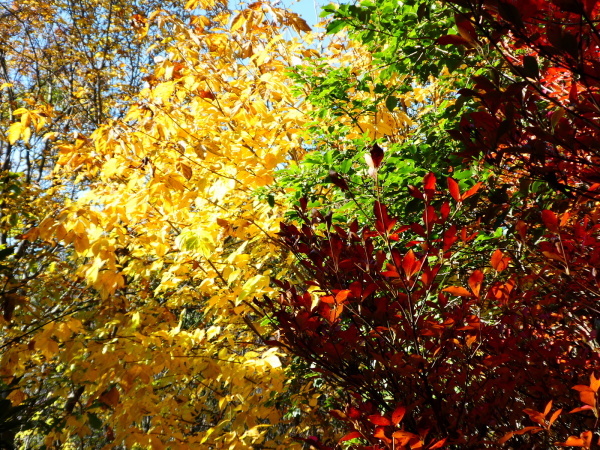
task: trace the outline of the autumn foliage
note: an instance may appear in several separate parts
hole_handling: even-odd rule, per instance
[[[522,445],[546,447],[570,433],[584,433],[595,427],[595,412],[597,385],[593,372],[599,361],[592,320],[595,300],[589,278],[572,278],[572,273],[586,275],[590,256],[599,249],[592,222],[570,226],[566,215],[561,222],[550,210],[544,210],[539,231],[543,234],[536,244],[523,224],[514,239],[528,252],[541,256],[533,263],[528,255],[495,249],[485,266],[471,271],[462,283],[451,283],[458,270],[454,261],[465,260],[464,249],[476,238],[478,229],[451,220],[469,193],[456,191],[451,177],[440,187],[431,174],[412,193],[423,201],[423,221],[406,225],[388,216],[385,205],[375,203],[375,228],[359,228],[356,221],[346,229],[331,223],[331,218],[301,210],[303,226],[282,225],[281,236],[311,277],[303,288],[283,282],[280,299],[261,301],[283,336],[277,344],[309,361],[331,384],[341,388],[340,409],[331,411],[332,416],[346,423],[351,431],[341,441],[361,438],[370,444],[363,448],[438,448],[452,444],[465,448],[482,448],[518,435]],[[591,378],[590,386],[574,385],[577,381]],[[577,403],[573,389],[580,391],[581,403]],[[557,242],[565,253],[557,254]]]
[[[600,379],[600,211],[598,207],[600,118],[599,7],[589,0],[363,1],[325,7],[327,37],[314,34],[303,19],[274,2],[254,2],[235,11],[222,1],[196,0],[155,4],[101,0],[86,2],[26,2],[8,9],[0,29],[0,145],[0,410],[0,446],[31,448],[191,448],[444,449],[597,447]]]
[[[305,198],[298,205],[299,224],[282,224],[280,236],[305,269],[304,283],[280,282],[281,295],[258,302],[279,330],[282,339],[271,343],[301,357],[337,391],[331,416],[344,424],[349,432],[338,440],[357,448],[496,448],[504,444],[524,448],[579,447],[592,448],[596,443],[598,375],[598,211],[595,199],[598,185],[597,151],[597,7],[590,2],[451,2],[459,34],[439,37],[437,45],[460,45],[470,54],[486,53],[497,67],[486,75],[474,74],[472,87],[460,89],[461,101],[472,100],[451,135],[464,144],[459,156],[472,163],[481,160],[493,164],[505,196],[494,196],[478,183],[464,193],[452,176],[440,183],[433,173],[426,175],[419,187],[409,186],[409,193],[421,202],[421,221],[407,223],[388,214],[388,204],[376,200],[371,224],[337,223],[329,216],[307,209]],[[500,224],[499,247],[483,244],[490,220]],[[378,144],[367,151],[367,164],[378,170],[383,160]],[[352,188],[336,172],[329,181],[352,196]],[[318,448],[329,448],[316,437],[305,440]],[[365,1],[364,10],[355,10],[356,18],[369,9]]]

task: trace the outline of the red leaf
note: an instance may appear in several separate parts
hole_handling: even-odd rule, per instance
[[[475,28],[473,24],[466,15],[462,14],[455,14],[455,21],[460,35],[470,43],[474,44],[477,40],[477,34]]]
[[[434,174],[430,172],[426,175],[425,176],[423,181],[424,189],[429,198],[430,197],[434,194],[436,185],[436,178]]]
[[[556,215],[553,211],[547,210],[543,210],[542,213],[542,219],[547,229],[552,232],[557,232],[558,230],[559,223],[558,219]]]
[[[447,178],[448,188],[450,193],[452,197],[456,202],[460,202],[461,198],[459,186],[457,182],[453,179],[453,178],[449,177]]]
[[[439,221],[436,213],[434,208],[429,205],[424,209],[423,214],[423,219],[427,229],[431,230],[432,226]]]
[[[440,208],[440,213],[442,221],[441,223],[445,222],[449,215],[451,210],[450,205],[448,201],[444,201],[441,207]]]
[[[198,91],[198,97],[199,97],[203,99],[208,99],[213,100],[216,98],[214,94],[213,93],[209,91],[201,90],[202,91]]]
[[[360,411],[356,408],[352,406],[351,405],[347,413],[348,417],[349,417],[354,420],[358,420],[362,415]]]
[[[398,406],[394,411],[392,414],[392,421],[393,425],[397,426],[402,420],[406,412],[406,408],[403,406]]]
[[[340,439],[338,442],[344,442],[353,439],[362,437],[362,435],[361,433],[357,431],[354,431],[349,433]]]
[[[406,254],[402,260],[402,268],[407,278],[410,278],[418,269],[418,263],[415,256],[413,251],[409,250]]]
[[[369,421],[376,425],[381,426],[391,426],[392,422],[388,419],[380,415],[371,415],[369,416],[368,417]]]
[[[443,239],[443,251],[447,251],[458,239],[456,227],[457,226],[453,225],[452,226],[445,231],[444,230]]]
[[[423,237],[427,236],[425,230],[420,224],[414,223],[410,225],[410,229],[417,234]]]
[[[101,403],[103,403],[108,406],[112,407],[116,407],[119,402],[119,398],[120,396],[119,392],[116,387],[113,386],[111,389],[101,395],[99,399]]]
[[[518,220],[516,225],[515,228],[521,239],[524,240],[526,239],[526,235],[528,226],[527,223],[521,220]]]
[[[399,276],[400,276],[398,272],[394,270],[390,270],[380,273],[384,276],[390,278],[399,278]]]
[[[330,169],[329,174],[329,178],[331,182],[343,191],[348,191],[349,187],[347,183],[336,171]]]
[[[398,220],[392,219],[388,216],[387,209],[386,205],[380,203],[377,200],[374,204],[374,213],[376,217],[377,221],[375,225],[376,229],[382,233],[388,233],[392,230]]]
[[[347,420],[348,418],[342,411],[335,409],[337,410],[330,410],[329,413],[331,416],[341,420]]]
[[[422,193],[414,186],[413,185],[409,185],[408,188],[410,195],[418,199],[424,199],[424,197]]]

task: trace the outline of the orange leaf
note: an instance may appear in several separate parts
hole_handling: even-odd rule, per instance
[[[442,290],[445,292],[447,292],[453,295],[464,297],[471,297],[474,295],[463,287],[455,286],[451,286]]]
[[[406,408],[403,406],[398,406],[394,411],[392,414],[392,421],[393,425],[397,426],[402,420],[406,412]]]
[[[337,303],[341,303],[345,302],[351,293],[351,291],[349,290],[340,290],[342,291],[338,292],[335,298],[335,300]]]
[[[544,417],[548,415],[548,414],[551,410],[552,406],[552,400],[550,400],[546,406],[544,412]]]
[[[523,410],[530,418],[533,421],[539,424],[540,425],[544,425],[545,423],[545,415],[540,412],[528,408]]]
[[[117,405],[119,401],[119,393],[116,387],[113,386],[110,390],[102,394],[99,399],[100,401],[108,406],[113,407],[117,406]]]
[[[597,392],[600,387],[600,379],[596,379],[594,373],[592,373],[590,377],[590,388],[595,392]]]
[[[411,439],[417,438],[418,440],[418,435],[405,431],[401,430],[393,433],[392,436],[398,445],[407,445]]]
[[[506,434],[496,442],[499,444],[501,444],[507,441],[514,436],[515,433],[511,431],[511,432],[506,433]]]
[[[373,435],[375,437],[383,440],[387,443],[390,443],[391,441],[385,434],[385,427],[376,427],[375,431]]]
[[[572,436],[568,438],[565,442],[561,443],[557,443],[557,445],[567,447],[569,446],[590,448],[592,443],[593,433],[589,431],[585,431],[580,434],[580,437]]]
[[[553,424],[562,412],[562,409],[558,409],[558,410],[554,412],[549,420],[549,428]]]
[[[578,437],[572,436],[562,443],[557,443],[557,445],[562,446],[569,447],[567,446],[576,447],[581,447],[585,446],[585,444],[584,440]]]
[[[464,200],[469,197],[473,195],[478,191],[482,184],[483,183],[479,182],[472,187],[463,194],[461,198]]]
[[[596,394],[594,390],[588,386],[582,385],[578,385],[571,388],[580,392],[580,400],[584,403],[593,407],[597,406],[596,405]]]
[[[579,407],[569,411],[569,414],[583,411],[587,411],[594,410],[594,408],[593,407],[589,405],[584,405],[586,406]]]
[[[480,294],[480,290],[484,275],[483,274],[480,270],[475,270],[471,276],[469,278],[468,283],[473,293],[478,298]]]
[[[536,426],[530,426],[514,432],[514,434],[520,435],[525,434],[530,432],[532,433],[536,433],[540,431],[543,431],[543,428]]]
[[[466,342],[467,348],[471,348],[471,347],[476,340],[477,340],[477,336],[475,335],[470,335],[466,337]]]
[[[439,448],[440,448],[446,443],[447,439],[448,438],[444,438],[429,447],[429,450],[433,450]]]
[[[500,272],[507,268],[510,261],[510,258],[504,255],[502,251],[498,249],[496,249],[491,258],[491,265],[496,271]]]

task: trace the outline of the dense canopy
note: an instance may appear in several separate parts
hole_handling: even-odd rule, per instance
[[[221,1],[30,0],[0,4],[0,448],[45,449],[448,449],[597,447],[600,379],[600,149],[600,6],[589,0],[447,0],[363,0],[323,6],[321,24],[313,30],[304,19],[275,0],[238,4]]]

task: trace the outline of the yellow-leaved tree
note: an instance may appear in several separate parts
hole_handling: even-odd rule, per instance
[[[67,279],[64,274],[73,272],[78,262],[69,257],[71,251],[56,241],[52,243],[20,239],[26,231],[40,224],[44,217],[62,208],[65,199],[72,198],[81,187],[73,184],[67,179],[48,179],[56,163],[58,150],[55,142],[76,142],[83,139],[108,117],[122,114],[142,85],[149,58],[161,52],[166,44],[149,19],[164,10],[184,19],[192,14],[180,1],[92,0],[25,0],[17,2],[0,2],[0,408],[3,412],[0,422],[0,447],[13,447],[15,431],[32,426],[48,427],[56,409],[53,394],[57,379],[49,376],[43,359],[31,358],[37,336],[45,326],[67,318],[95,296],[80,280]],[[220,4],[212,4],[210,14],[216,14],[225,7]],[[147,52],[151,44],[155,47],[151,54]]]
[[[2,375],[11,385],[13,406],[41,393],[45,403],[34,418],[37,425],[19,437],[23,446],[139,446],[155,448],[290,448],[291,423],[286,423],[283,408],[276,408],[287,388],[279,353],[262,342],[269,332],[254,320],[251,298],[270,292],[270,275],[284,276],[289,264],[274,240],[280,214],[277,198],[261,199],[260,188],[272,183],[276,166],[288,164],[302,154],[302,129],[306,120],[304,105],[293,96],[287,70],[312,53],[301,39],[310,29],[298,15],[259,2],[231,15],[225,9],[208,16],[192,16],[188,21],[162,11],[151,17],[163,38],[156,70],[145,78],[146,86],[132,101],[126,113],[99,126],[89,137],[79,132],[73,141],[59,140],[54,181],[77,193],[24,235],[27,241],[74,249],[43,269],[56,275],[53,289],[67,293],[51,297],[60,314],[29,328],[26,335],[14,333],[2,356]],[[35,311],[24,297],[9,325],[35,320]]]

